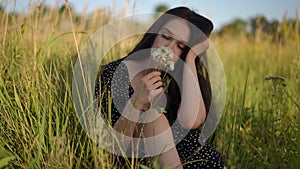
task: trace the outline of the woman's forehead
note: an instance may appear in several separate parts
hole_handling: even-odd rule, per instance
[[[190,30],[188,24],[184,20],[178,19],[171,19],[173,20],[169,20],[166,24],[164,24],[161,30],[162,31],[166,31],[172,34],[173,37],[179,40],[184,42],[188,42],[190,35]]]

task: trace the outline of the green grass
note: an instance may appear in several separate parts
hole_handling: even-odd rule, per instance
[[[299,117],[300,109],[299,105],[300,99],[298,94],[300,85],[299,76],[300,66],[299,68],[300,55],[299,41],[286,40],[286,45],[276,44],[264,39],[259,42],[255,42],[249,37],[246,42],[240,41],[231,37],[230,39],[216,39],[218,43],[216,47],[224,64],[228,86],[227,91],[227,104],[221,121],[217,131],[217,136],[215,144],[225,157],[227,163],[230,168],[287,168],[296,154],[296,137],[299,132]],[[265,77],[274,76],[275,75],[285,77],[285,81],[274,78],[269,80]]]
[[[110,156],[96,145],[86,134],[82,128],[76,115],[72,100],[71,80],[73,67],[76,57],[76,47],[72,31],[74,30],[79,50],[90,35],[110,20],[101,9],[90,16],[79,16],[72,14],[74,29],[68,26],[70,19],[67,11],[61,12],[51,9],[44,13],[44,6],[34,7],[29,15],[0,13],[0,49],[1,53],[0,62],[0,167],[13,168],[113,168]],[[295,168],[299,165],[295,157],[299,156],[300,86],[300,45],[299,38],[289,38],[299,36],[299,33],[291,31],[282,44],[272,42],[268,36],[253,37],[244,35],[221,37],[213,34],[212,41],[224,65],[227,81],[227,98],[225,110],[212,142],[224,157],[226,165],[230,168]],[[108,55],[107,62],[122,56],[137,42],[133,39],[130,43],[118,44]],[[285,77],[284,85],[280,79],[266,80],[265,77],[275,75]]]

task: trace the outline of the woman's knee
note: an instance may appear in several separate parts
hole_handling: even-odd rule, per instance
[[[146,123],[145,126],[145,130],[152,132],[152,134],[157,135],[162,133],[166,131],[166,130],[170,130],[170,126],[168,120],[164,114],[162,114],[152,122]]]

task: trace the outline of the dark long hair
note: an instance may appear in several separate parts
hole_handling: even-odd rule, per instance
[[[157,20],[147,31],[140,41],[135,47],[128,55],[128,56],[139,50],[151,48],[158,33],[166,22],[172,19],[179,18],[186,20],[189,26],[191,32],[191,36],[188,43],[185,48],[184,48],[180,57],[184,62],[188,52],[192,46],[205,40],[209,37],[213,28],[213,24],[210,20],[205,17],[198,14],[192,10],[186,7],[177,7],[169,10],[162,14]],[[200,87],[206,110],[208,113],[211,104],[212,94],[211,89],[210,82],[207,70],[204,65],[206,61],[205,53],[204,53],[201,60],[198,56],[195,61],[196,68],[197,70],[198,80]],[[171,81],[168,90],[168,103],[167,108],[178,109],[178,106],[169,103],[180,103],[181,99],[179,90],[175,81]],[[176,65],[175,71],[179,71],[176,74],[180,76],[183,72],[176,68],[184,66],[182,65]],[[141,56],[134,59],[142,60],[146,58]]]

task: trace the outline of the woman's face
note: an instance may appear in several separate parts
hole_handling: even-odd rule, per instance
[[[167,47],[173,51],[175,56],[172,61],[175,62],[178,60],[180,55],[181,55],[182,51],[185,47],[190,37],[191,32],[186,22],[180,19],[172,19],[167,22],[161,29],[156,37],[152,46],[152,48],[160,48],[158,47],[163,46]]]

